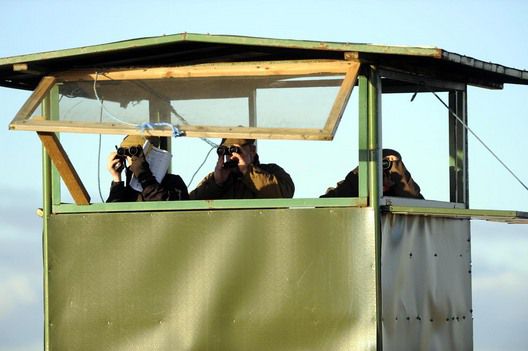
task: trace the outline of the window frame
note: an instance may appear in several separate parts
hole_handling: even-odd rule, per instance
[[[345,74],[323,128],[270,128],[248,127],[219,127],[204,125],[175,125],[187,137],[218,138],[224,137],[266,139],[313,140],[332,140],[357,80],[360,64],[358,60],[301,60],[295,61],[248,62],[203,64],[186,66],[177,66],[134,69],[83,70],[60,72],[43,77],[36,89],[19,111],[9,125],[9,129],[40,132],[130,135],[139,135],[144,134],[169,137],[173,134],[174,130],[168,126],[160,126],[153,129],[143,130],[137,126],[130,126],[106,122],[98,123],[50,120],[42,116],[31,116],[36,109],[55,85],[63,82],[76,81],[135,80],[174,78],[198,78],[239,77],[312,76]]]

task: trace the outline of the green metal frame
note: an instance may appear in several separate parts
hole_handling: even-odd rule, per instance
[[[446,208],[423,207],[409,206],[382,206],[382,211],[398,214],[428,216],[445,217],[451,218],[474,219],[487,220],[500,222],[517,223],[528,223],[528,212],[503,210],[464,209]]]
[[[362,75],[360,79],[359,96],[360,104],[359,130],[360,150],[360,179],[361,183],[359,197],[355,198],[324,198],[302,199],[269,199],[192,201],[158,202],[118,203],[99,203],[87,205],[78,205],[61,203],[61,182],[59,173],[51,163],[49,171],[45,166],[44,172],[51,172],[50,194],[51,208],[51,213],[76,213],[138,211],[165,211],[217,209],[262,208],[307,207],[364,207],[369,206],[368,196],[369,192],[367,179],[369,158],[368,143],[368,118],[367,114],[370,108],[368,104],[368,77]],[[58,88],[54,86],[43,102],[43,114],[47,120],[57,120],[59,116],[59,99]],[[151,104],[150,109],[156,121],[164,121],[168,107],[165,101],[159,99],[158,103]],[[253,95],[248,100],[250,112],[256,107]],[[170,149],[170,140],[164,146]],[[254,116],[250,116],[250,122],[254,123]],[[56,133],[58,137],[61,133]]]
[[[55,214],[68,213],[88,213],[105,212],[170,211],[204,210],[225,209],[246,209],[269,208],[299,208],[303,207],[307,208],[320,207],[367,207],[367,198],[308,198],[306,199],[259,199],[237,200],[198,200],[176,201],[148,202],[101,203],[93,204],[86,206],[71,204],[54,205],[51,211]]]
[[[452,202],[465,204],[465,208],[469,208],[468,164],[467,129],[453,116],[451,112],[455,113],[466,125],[468,124],[467,111],[467,90],[462,91],[457,90],[449,92],[449,163],[450,185],[450,201]]]
[[[368,162],[369,158],[368,149],[368,117],[369,107],[368,102],[369,94],[368,85],[369,80],[365,73],[362,73],[358,78],[359,92],[358,97],[359,101],[358,122],[358,131],[359,135],[358,138],[359,146],[358,144],[359,154],[359,177],[358,192],[360,197],[367,198],[369,193],[368,186]]]
[[[381,78],[376,67],[371,66],[368,73],[367,98],[367,122],[368,167],[368,173],[367,177],[368,181],[369,206],[373,208],[375,241],[376,281],[376,304],[377,326],[377,341],[378,349],[382,349],[382,317],[381,256],[381,223],[380,198],[382,194],[381,183],[381,99],[382,92],[381,85]]]
[[[60,202],[60,186],[58,189],[52,185],[57,183],[54,179],[57,173],[44,147],[42,145],[42,164],[43,214],[43,236],[42,240],[43,244],[43,282],[44,290],[43,295],[44,307],[44,349],[49,351],[50,320],[49,315],[49,281],[48,238],[49,218],[51,215],[55,199]],[[42,113],[49,118],[52,114],[52,108],[53,104],[52,94],[48,94],[42,104]]]

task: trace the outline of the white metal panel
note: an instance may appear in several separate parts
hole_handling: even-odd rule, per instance
[[[470,247],[470,222],[466,219],[443,218],[419,216],[383,214],[382,221],[382,312],[383,350],[472,350],[471,264]]]

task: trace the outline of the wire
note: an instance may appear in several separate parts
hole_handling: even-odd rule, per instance
[[[215,146],[211,147],[211,148],[207,153],[203,161],[198,168],[194,173],[187,185],[188,189],[189,188],[193,181],[196,175],[206,162],[212,150],[213,150],[217,147],[215,143]]]
[[[96,86],[97,80],[99,73],[95,71],[95,77],[93,87],[94,94],[96,98],[100,104],[105,113],[111,118],[119,122],[124,124],[136,126],[143,131],[146,129],[153,129],[158,126],[167,126],[172,128],[174,137],[184,136],[184,132],[180,131],[176,125],[166,122],[159,122],[155,123],[151,122],[145,122],[138,125],[124,121],[115,116],[106,109],[98,95]],[[166,101],[165,97],[154,90],[146,84],[142,82],[132,81],[135,85],[141,88],[158,98]],[[177,112],[175,108],[170,103],[169,105],[172,113],[185,125],[189,124],[183,116]],[[205,138],[199,138],[206,143],[212,147],[217,147],[218,145],[211,141]]]
[[[136,86],[144,90],[154,96],[159,100],[166,101],[170,100],[168,97],[152,88],[152,87],[142,81],[132,81]],[[181,121],[183,125],[189,125],[189,123],[175,108],[171,103],[168,104],[172,114]],[[200,139],[206,143],[210,146],[214,148],[218,147],[218,145],[211,141],[206,138],[201,137]],[[171,126],[173,130],[178,128],[175,125],[165,122],[165,124]],[[179,136],[184,134],[180,134]]]
[[[178,127],[170,123],[166,122],[143,122],[137,127],[140,127],[142,134],[146,130],[154,129],[158,127],[166,126],[172,129],[173,133],[172,133],[174,138],[181,137],[179,136],[183,136],[186,134],[184,132],[180,131]]]
[[[173,137],[183,136],[185,133],[179,130],[179,129],[176,125],[166,122],[144,122],[138,125],[124,121],[115,116],[105,108],[103,100],[99,98],[97,91],[97,86],[96,86],[99,73],[95,71],[95,77],[93,85],[93,89],[95,97],[100,104],[101,108],[100,118],[100,122],[102,122],[102,114],[104,110],[106,115],[117,122],[138,127],[143,132],[147,129],[153,129],[160,126],[167,126],[173,129]],[[205,163],[209,156],[212,150],[218,147],[217,144],[207,139],[202,137],[201,140],[208,144],[211,148],[206,155],[205,159],[195,172],[187,186],[191,184],[196,175]],[[163,96],[155,91],[143,82],[133,82],[139,87],[149,92],[153,95],[159,98],[163,98]],[[183,116],[179,114],[173,106],[169,104],[172,113],[185,125],[189,124]],[[103,203],[100,186],[100,177],[99,164],[98,171],[99,176],[98,180],[100,197]],[[100,135],[99,148],[101,147],[101,137]],[[99,163],[100,165],[100,149],[99,151]]]
[[[478,136],[465,122],[454,112],[449,107],[433,90],[432,94],[448,109],[449,113],[457,119],[463,126],[465,128],[488,150],[506,170],[508,170],[511,175],[528,191],[528,188],[516,174],[492,151],[490,147],[487,146],[485,142],[478,137]]]
[[[97,165],[98,163],[97,170],[97,179],[99,195],[102,203],[104,203],[105,202],[102,195],[101,186],[101,178],[100,180],[101,174],[100,170],[101,156],[101,148],[102,134],[99,134],[98,149],[98,160]],[[100,115],[100,123],[102,120],[102,115],[103,111],[102,104],[101,102]]]
[[[98,72],[95,72],[95,77],[93,85],[93,89],[95,96],[97,100],[100,104],[102,110],[104,110],[105,114],[112,119],[118,122],[128,125],[136,126],[136,124],[130,123],[122,120],[117,117],[115,117],[112,113],[108,111],[104,105],[102,100],[100,99],[98,95],[96,86],[98,77]]]

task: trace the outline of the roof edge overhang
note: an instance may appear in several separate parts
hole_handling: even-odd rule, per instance
[[[176,34],[132,39],[82,47],[13,56],[0,59],[0,66],[9,64],[28,63],[45,60],[94,54],[101,54],[121,50],[127,50],[140,47],[152,47],[179,42],[194,42],[218,44],[237,45],[272,47],[305,50],[339,51],[344,52],[356,51],[368,53],[409,55],[442,58],[444,50],[432,47],[415,47],[380,45],[363,43],[347,43],[284,39],[277,39],[257,37],[187,33]]]
[[[502,87],[503,83],[528,84],[528,71],[521,70],[464,56],[433,47],[416,47],[394,46],[360,43],[347,43],[266,38],[242,36],[181,33],[176,34],[134,39],[82,47],[0,58],[0,85],[21,89],[33,89],[42,77],[58,70],[93,67],[135,67],[156,66],[156,62],[164,60],[173,64],[186,64],[211,62],[256,60],[254,59],[279,60],[305,58],[343,58],[346,53],[355,52],[368,63],[384,65],[384,62],[390,62],[390,67],[398,68],[403,67],[410,72],[415,67],[423,66],[421,72],[434,72],[437,68],[442,71],[434,77],[442,79],[442,73],[454,69],[459,82],[490,87]]]

